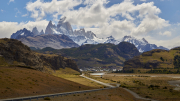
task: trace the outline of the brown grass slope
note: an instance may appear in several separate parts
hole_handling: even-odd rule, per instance
[[[89,87],[70,81],[66,80],[62,78],[56,77],[52,75],[35,70],[31,69],[22,68],[18,67],[0,67],[0,99],[27,96],[39,95],[46,94],[59,93],[64,92],[75,91],[82,90],[91,89],[93,88]]]
[[[67,95],[68,96],[54,97],[55,98],[51,97],[50,96],[50,100],[53,101],[143,101],[145,100],[140,100],[135,98],[129,93],[122,88],[116,88],[114,89],[103,90],[101,91],[89,92],[77,94]],[[46,101],[43,99],[39,99],[37,100],[39,101]],[[30,100],[33,101],[38,101],[36,100],[34,99],[35,100]],[[147,101],[146,99],[145,101]]]
[[[175,55],[180,55],[180,50],[179,48],[175,48],[173,49],[172,49],[168,51],[159,49],[155,49],[147,52],[142,53],[140,56],[137,56],[133,58],[126,61],[125,60],[124,66],[124,70],[136,68],[137,69],[155,69],[174,68],[173,61]],[[161,59],[162,57],[163,59],[163,60]]]

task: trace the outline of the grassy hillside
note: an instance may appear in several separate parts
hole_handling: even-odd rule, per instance
[[[15,67],[0,67],[0,99],[6,98],[17,97],[28,96],[35,95],[48,94],[64,92],[82,90],[89,89],[93,89],[90,87],[86,86],[61,78],[45,73],[41,72],[36,70],[23,68]],[[74,71],[74,73],[77,73],[77,71]],[[79,90],[79,86],[81,87]]]
[[[31,50],[29,47],[23,44],[19,41],[14,39],[3,38],[5,39],[0,39],[0,66],[17,66],[29,68],[33,68],[40,71],[45,71],[45,68],[47,68],[55,70],[59,70],[61,68],[65,69],[64,68],[68,67],[80,72],[75,62],[75,61],[72,60],[64,57],[60,55],[54,54],[42,54],[32,51]]]
[[[112,67],[114,66],[119,67],[123,66],[124,61],[129,59],[140,54],[134,45],[126,42],[121,42],[121,43],[117,45],[109,44],[103,44],[91,45],[89,44],[81,46],[77,48],[64,49],[58,50],[54,50],[50,48],[46,48],[38,51],[38,52],[47,53],[52,53],[50,54],[57,53],[62,54],[62,55],[72,59],[75,60],[79,68],[80,67],[101,67],[103,66]]]
[[[175,60],[174,59],[175,56],[180,56],[180,50],[179,48],[175,48],[173,49],[172,49],[168,51],[164,50],[156,49],[146,52],[143,53],[139,56],[137,56],[131,59],[126,61],[125,63],[124,70],[139,69],[164,69],[168,70],[168,71],[173,69],[177,69],[180,67],[176,68],[175,68],[174,63]]]

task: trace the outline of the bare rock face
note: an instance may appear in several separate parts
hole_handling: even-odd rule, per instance
[[[83,28],[79,30],[75,30],[74,33],[74,35],[80,36],[84,36],[90,39],[92,39],[97,36],[92,32],[90,31],[85,32],[85,29]]]
[[[62,18],[61,18],[58,23],[57,26],[57,31],[59,31],[59,32],[64,34],[67,35],[73,35],[73,30],[70,23],[65,21],[66,19],[66,17]]]
[[[47,47],[51,47],[55,49],[69,48],[74,47],[76,47],[80,46],[78,45],[70,39],[70,38],[65,35],[49,34],[45,35],[47,34],[42,34],[44,35],[41,35],[33,37],[27,37],[19,39],[23,43],[28,46],[31,47],[39,48],[41,49]]]
[[[45,34],[43,30],[41,30],[40,35]]]
[[[42,60],[44,61],[44,65],[47,66],[51,67],[53,70],[57,70],[60,68],[66,69],[64,68],[69,67],[75,70],[80,72],[77,65],[74,60],[69,59],[62,57],[64,56],[58,55],[51,56],[44,54],[43,55],[39,55]]]
[[[53,34],[53,32],[52,28],[56,28],[56,26],[52,24],[52,22],[51,20],[46,28],[45,33],[46,34]]]
[[[2,55],[7,61],[7,63],[15,65],[28,66],[29,66],[36,69],[41,70],[43,70],[43,64],[41,59],[34,53],[30,50],[30,48],[23,44],[19,41],[14,39],[10,39],[4,38],[6,39],[1,39],[0,46],[0,55]]]
[[[32,31],[33,34],[34,32],[34,35],[39,35],[39,32],[35,26]]]

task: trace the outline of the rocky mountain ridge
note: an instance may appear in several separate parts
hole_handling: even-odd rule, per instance
[[[143,52],[149,51],[155,49],[157,49],[170,50],[166,48],[165,47],[161,46],[158,47],[157,45],[148,43],[148,42],[145,38],[139,39],[134,38],[136,37],[128,36],[124,36],[122,40],[123,41],[128,42],[134,44],[139,51],[140,52],[142,53]]]
[[[36,69],[42,71],[43,71],[47,68],[54,70],[58,70],[60,68],[64,68],[68,67],[73,69],[77,71],[79,71],[79,70],[75,62],[75,61],[66,58],[60,55],[41,54],[31,51],[31,49],[27,46],[23,44],[22,43],[22,42],[15,39],[11,39],[3,38],[5,39],[0,39],[0,55],[1,59],[5,60],[6,63],[1,63],[2,61],[1,62],[0,60],[0,64],[9,66],[10,65],[14,66],[18,66],[30,68]]]
[[[60,19],[57,25],[57,26],[50,21],[49,22],[46,28],[45,32],[45,34],[43,30],[39,33],[36,27],[33,28],[32,32],[29,31],[28,33],[23,30],[27,30],[28,29],[24,29],[16,32],[11,35],[11,38],[20,40],[25,44],[31,47],[42,48],[47,47],[51,47],[56,49],[67,48],[75,47],[78,45],[69,46],[69,42],[67,45],[67,47],[64,43],[62,47],[59,43],[59,45],[56,44],[60,42],[55,43],[53,40],[52,40],[48,42],[52,43],[51,45],[47,45],[45,41],[41,42],[39,41],[43,47],[40,47],[40,45],[35,45],[40,43],[34,43],[36,42],[29,40],[25,40],[21,38],[30,37],[28,36],[36,38],[36,36],[41,35],[50,35],[54,36],[59,35],[65,35],[71,39],[75,43],[79,45],[79,46],[87,44],[102,44],[111,43],[116,45],[123,41],[132,43],[133,44],[134,44],[139,51],[140,52],[144,52],[149,51],[153,49],[161,49],[168,50],[168,49],[162,46],[157,47],[157,45],[148,43],[145,38],[139,39],[134,38],[136,37],[128,36],[124,36],[122,40],[119,41],[117,40],[112,36],[110,36],[106,38],[99,38],[91,31],[85,31],[85,29],[83,28],[78,30],[74,30],[74,32],[71,25],[67,20],[66,22],[66,17],[64,17]],[[33,43],[34,45],[30,45]],[[53,47],[56,46],[58,47]],[[28,34],[29,32],[29,36]],[[36,40],[38,40],[37,38]]]
[[[26,37],[18,39],[19,40],[26,45],[30,47],[39,48],[41,49],[47,47],[51,47],[55,49],[69,48],[73,47],[77,47],[80,45],[78,45],[68,37],[65,35],[59,34],[61,35],[53,34],[43,34],[41,35],[40,35],[32,37]]]

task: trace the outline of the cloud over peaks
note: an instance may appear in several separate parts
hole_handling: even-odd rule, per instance
[[[0,30],[1,34],[0,38],[4,38],[5,37],[10,38],[10,36],[18,30],[25,28],[29,29],[27,30],[32,30],[34,26],[35,27],[36,26],[39,30],[40,28],[39,32],[42,28],[44,31],[48,23],[48,21],[44,20],[40,20],[42,21],[38,21],[34,22],[35,21],[23,22],[19,23],[15,22],[8,22],[2,21],[4,22],[0,22]]]
[[[154,5],[154,2],[148,2],[145,0],[141,0],[146,2],[144,2],[140,4],[136,4],[135,5],[134,0],[125,0],[119,3],[112,5],[107,5],[112,1],[108,0],[54,0],[47,2],[42,1],[44,0],[38,0],[34,2],[28,2],[26,6],[26,8],[31,16],[33,18],[37,20],[35,21],[39,21],[41,20],[47,15],[52,15],[53,19],[54,22],[58,21],[60,15],[61,16],[66,16],[67,18],[66,20],[70,22],[73,26],[76,26],[73,28],[79,28],[83,27],[87,29],[95,30],[98,37],[105,37],[111,35],[112,35],[117,38],[123,37],[125,35],[131,35],[136,36],[153,34],[150,32],[155,31],[159,31],[164,28],[170,26],[169,22],[158,16],[162,12],[161,11],[158,7]],[[170,33],[164,33],[160,35],[170,36]]]

